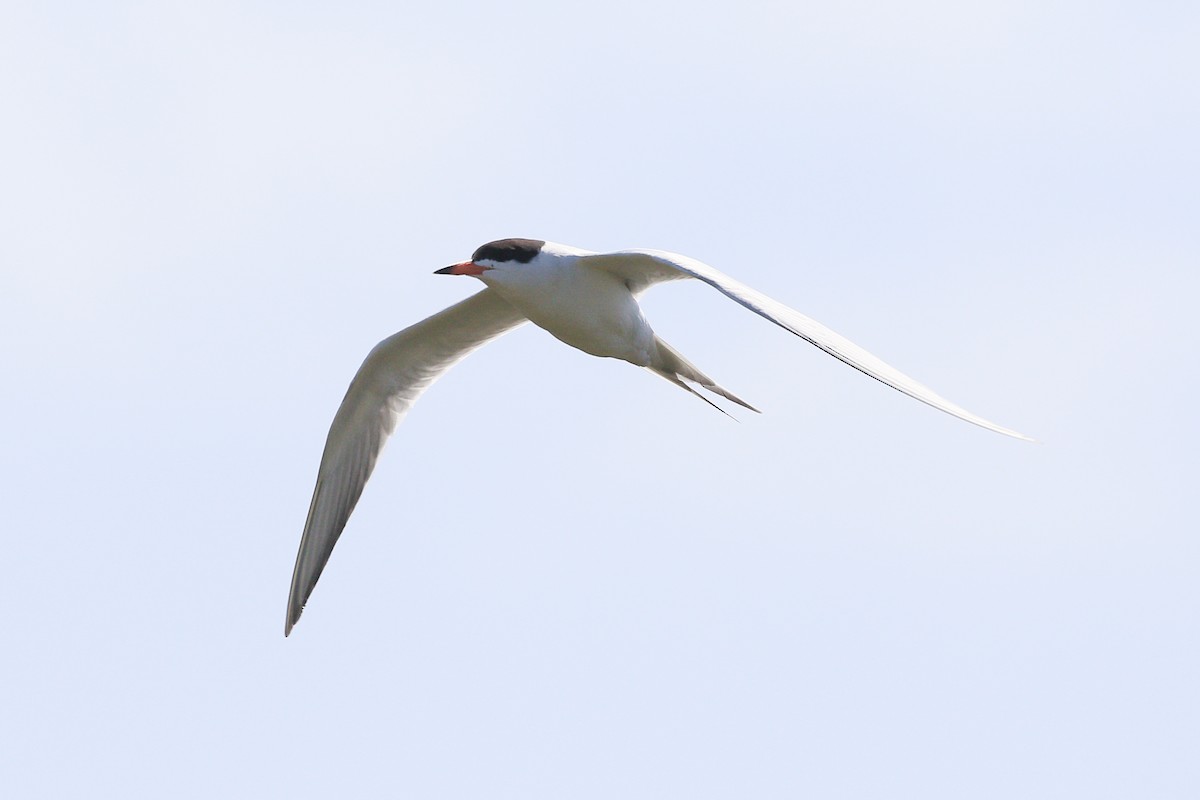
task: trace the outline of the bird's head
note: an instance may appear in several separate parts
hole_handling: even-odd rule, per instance
[[[469,275],[486,281],[508,271],[519,269],[531,263],[541,255],[546,242],[540,240],[517,238],[510,238],[490,242],[478,248],[473,254],[470,260],[462,262],[437,270],[434,274]]]

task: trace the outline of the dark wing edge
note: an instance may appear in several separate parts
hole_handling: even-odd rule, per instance
[[[583,257],[581,262],[623,278],[635,293],[655,284],[676,277],[691,277],[706,283],[740,304],[863,373],[913,398],[967,422],[997,433],[1031,442],[1036,440],[978,416],[949,401],[824,325],[697,260],[677,254],[658,250],[627,250]]]

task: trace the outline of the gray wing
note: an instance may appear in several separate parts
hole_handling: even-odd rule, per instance
[[[369,354],[352,381],[329,431],[296,561],[288,602],[285,636],[289,634],[300,615],[374,467],[387,438],[425,389],[472,350],[526,321],[525,317],[488,288],[380,342]]]
[[[809,342],[838,359],[873,378],[918,400],[961,419],[992,431],[1032,442],[1030,437],[988,421],[954,404],[818,322],[784,305],[700,262],[682,255],[654,250],[628,250],[614,253],[583,256],[581,262],[621,277],[635,294],[661,281],[689,277],[701,280],[747,308]]]

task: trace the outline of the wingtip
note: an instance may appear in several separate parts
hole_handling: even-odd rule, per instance
[[[1014,430],[1001,427],[990,422],[988,426],[980,426],[1001,434],[1013,438],[1035,444],[1042,444],[1041,441]]]
[[[300,609],[296,610],[289,608],[286,620],[285,621],[285,630],[284,632],[285,638],[289,637],[291,632],[299,618],[303,610],[303,606]]]

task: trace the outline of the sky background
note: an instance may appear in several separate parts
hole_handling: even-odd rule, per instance
[[[8,0],[0,13],[0,301],[6,575],[0,586],[0,787],[6,797],[829,798],[1192,798],[1200,796],[1200,520],[1196,511],[1196,298],[1200,283],[1200,7],[1190,2],[662,3],[37,3]],[[475,281],[431,275],[491,238],[538,237],[596,250],[646,246],[689,254],[811,315],[972,411],[1040,439],[1036,446],[979,430],[882,387],[697,283],[656,288],[643,301],[655,330],[719,382],[765,411],[729,419],[641,369],[580,354],[529,325],[472,356],[431,389],[396,433],[292,637],[282,637],[288,583],[326,432],[351,376],[376,341],[478,290]]]

